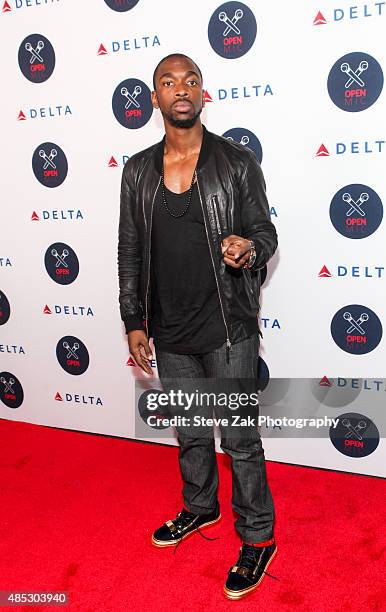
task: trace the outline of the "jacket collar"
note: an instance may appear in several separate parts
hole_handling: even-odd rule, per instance
[[[213,134],[207,130],[203,124],[203,138],[201,147],[200,152],[197,163],[197,169],[199,170],[206,162],[209,157],[213,143]],[[162,170],[164,149],[166,136],[164,135],[163,139],[156,145],[154,153],[154,164],[157,171],[160,175]]]

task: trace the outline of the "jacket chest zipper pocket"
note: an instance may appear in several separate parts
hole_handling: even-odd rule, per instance
[[[212,206],[216,225],[217,232],[221,237],[222,233],[220,221],[218,210],[218,199],[216,195],[213,195],[211,199]]]

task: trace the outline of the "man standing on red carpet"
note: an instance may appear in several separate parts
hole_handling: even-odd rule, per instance
[[[121,316],[125,324],[130,351],[139,367],[151,375],[149,338],[153,337],[160,379],[164,387],[172,381],[187,389],[199,379],[231,380],[237,390],[242,391],[245,379],[256,383],[259,345],[258,311],[259,307],[260,270],[272,256],[277,246],[277,235],[270,218],[262,171],[252,151],[241,144],[209,132],[201,123],[200,115],[205,102],[201,71],[193,60],[182,54],[172,54],[161,60],[154,71],[152,99],[153,106],[160,110],[164,121],[165,135],[162,141],[131,157],[124,167],[122,179],[118,254]],[[264,453],[256,424],[239,433],[235,427],[221,427],[221,447],[232,460],[232,506],[238,517],[234,525],[241,539],[238,561],[229,570],[223,590],[229,599],[238,599],[254,590],[260,583],[276,551],[273,531],[274,507],[266,476]],[[221,516],[217,497],[218,477],[213,430],[209,436],[176,426],[179,444],[179,461],[183,483],[184,506],[174,519],[167,521],[152,534],[152,543],[160,547],[176,546],[183,539],[220,520]]]

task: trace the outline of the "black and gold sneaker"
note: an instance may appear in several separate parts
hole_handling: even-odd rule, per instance
[[[243,542],[240,551],[239,557],[235,565],[230,568],[224,588],[224,592],[227,598],[233,600],[237,600],[247,595],[256,589],[261,582],[265,574],[267,574],[266,570],[276,554],[277,548],[273,538],[262,545],[256,546]]]
[[[176,545],[181,541],[190,535],[198,532],[202,535],[200,530],[217,522],[221,519],[219,504],[218,503],[215,512],[208,514],[200,515],[189,512],[184,508],[178,513],[175,519],[166,521],[163,525],[152,534],[152,544],[158,547],[172,546]]]

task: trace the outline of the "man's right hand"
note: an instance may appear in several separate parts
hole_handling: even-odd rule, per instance
[[[133,330],[128,332],[128,340],[130,353],[133,357],[137,365],[145,372],[152,375],[152,370],[149,362],[153,357],[145,331],[139,330]]]

